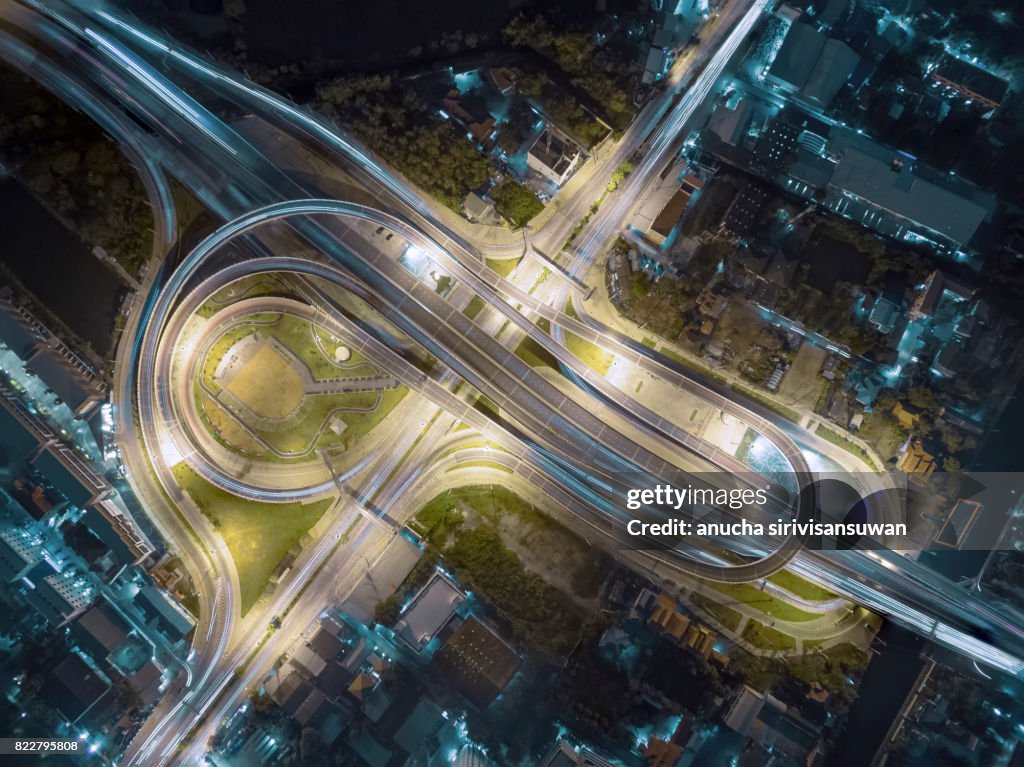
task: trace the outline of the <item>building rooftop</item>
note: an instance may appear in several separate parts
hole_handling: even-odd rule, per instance
[[[578,148],[571,141],[560,136],[548,128],[545,128],[529,150],[529,155],[546,167],[558,176],[562,176],[570,170],[578,154]]]
[[[506,67],[497,67],[488,70],[488,76],[494,86],[503,93],[506,93],[513,89],[522,76],[522,72],[519,69]]]
[[[173,642],[182,638],[190,632],[194,625],[194,619],[183,610],[172,603],[171,598],[155,585],[146,585],[140,589],[137,599],[140,606],[149,619],[156,618],[160,628]]]
[[[150,659],[137,671],[126,677],[128,683],[131,688],[139,697],[144,706],[155,701],[159,694],[162,675],[160,667]]]
[[[75,723],[94,706],[104,698],[110,689],[110,681],[92,668],[76,654],[72,653],[63,660],[47,675],[41,691],[43,699],[54,708],[68,721]]]
[[[910,313],[912,318],[930,317],[936,313],[944,297],[948,296],[958,302],[966,301],[972,298],[976,292],[974,288],[948,277],[940,270],[934,270],[929,277],[924,290],[916,297]]]
[[[89,385],[83,378],[72,373],[65,361],[55,353],[42,348],[38,353],[34,354],[26,364],[27,368],[38,377],[62,400],[73,410],[78,411],[90,402],[101,398],[101,392],[97,387]]]
[[[773,80],[788,85],[795,90],[801,89],[807,81],[827,38],[810,24],[798,23],[791,24],[783,43],[769,69],[769,77]]]
[[[454,615],[457,608],[465,599],[465,594],[446,576],[438,571],[414,598],[403,613],[395,628],[396,634],[404,641],[418,651],[422,651],[431,640],[444,628]]]
[[[441,730],[446,720],[440,707],[429,699],[421,698],[416,704],[412,711],[394,734],[394,742],[407,753],[414,756],[424,756],[422,752],[418,754],[422,746],[427,743]],[[424,751],[434,751],[428,746]]]
[[[812,751],[820,738],[809,725],[790,713],[784,704],[769,694],[764,694],[746,686],[737,696],[726,715],[725,724],[731,729],[754,740],[761,745],[772,750],[777,750],[790,757],[801,757]]]
[[[463,206],[466,216],[470,221],[480,223],[490,223],[495,214],[494,205],[474,192],[470,192],[464,199]]]
[[[96,660],[102,660],[115,650],[125,641],[130,630],[129,624],[105,601],[101,601],[82,614],[71,626],[72,634],[82,647],[87,652]]]
[[[899,217],[916,223],[954,242],[963,244],[969,242],[988,215],[986,209],[971,200],[916,175],[912,164],[908,163],[899,168],[851,147],[846,149],[833,175],[831,187],[863,199]]]
[[[734,146],[742,139],[744,133],[749,126],[751,121],[752,105],[750,99],[743,98],[730,109],[726,103],[713,112],[707,128],[717,134],[723,141]]]
[[[919,441],[915,441],[909,446],[897,467],[918,481],[926,481],[936,470],[935,458],[924,449],[923,444]]]
[[[309,643],[312,650],[325,660],[333,660],[343,648],[344,644],[338,637],[339,625],[332,620],[326,619],[320,627]]]
[[[964,90],[976,95],[987,102],[996,105],[1001,104],[1008,94],[1009,88],[1007,81],[967,61],[952,56],[946,55],[932,73],[933,77],[951,83]]]
[[[845,43],[837,39],[829,38],[810,24],[795,23],[790,26],[783,44],[771,65],[767,76],[770,81],[788,90],[799,93],[805,98],[822,106],[828,106],[856,68],[861,58]]]
[[[690,192],[680,188],[673,195],[652,223],[651,230],[665,238],[669,236],[681,218],[689,202],[691,196]]]
[[[934,541],[937,544],[948,548],[959,549],[966,539],[979,515],[984,508],[980,502],[961,498],[950,512],[942,527],[936,535]]]
[[[802,96],[823,106],[829,105],[843,86],[848,80],[860,61],[860,57],[844,42],[831,38],[826,41],[814,66],[801,90]]]
[[[473,617],[462,624],[437,655],[435,662],[454,682],[455,687],[478,708],[483,709],[497,697],[518,671],[520,664],[519,658],[515,651],[486,626]]]

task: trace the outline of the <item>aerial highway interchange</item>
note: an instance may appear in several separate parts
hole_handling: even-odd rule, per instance
[[[512,471],[509,482],[546,493],[597,539],[616,539],[628,483],[684,485],[689,477],[723,472],[741,482],[764,482],[735,458],[637,401],[567,349],[569,333],[613,355],[617,365],[656,376],[749,425],[781,451],[802,493],[775,488],[772,513],[810,519],[818,504],[806,455],[830,447],[739,395],[714,390],[679,364],[589,316],[586,276],[686,136],[768,4],[762,0],[730,2],[715,28],[674,72],[672,85],[647,105],[594,176],[557,215],[517,244],[476,243],[451,227],[428,200],[333,124],[179,46],[118,11],[83,2],[5,3],[0,18],[36,44],[34,50],[0,30],[5,59],[102,124],[132,159],[145,183],[155,217],[154,258],[118,351],[114,391],[119,441],[133,487],[200,587],[200,627],[177,695],[164,697],[127,750],[123,764],[198,763],[210,736],[290,643],[328,603],[346,594],[436,488],[441,475],[463,464],[494,462]],[[280,275],[303,300],[256,296],[234,305],[231,320],[260,312],[288,314],[323,329],[411,391],[356,452],[333,468],[318,460],[296,471],[283,462],[248,471],[204,428],[191,387],[219,327],[190,322],[205,301],[234,284],[262,275]],[[1024,638],[1019,622],[895,551],[803,551],[796,540],[747,540],[742,564],[693,547],[622,555],[668,582],[677,572],[724,582],[760,581],[784,566],[987,667],[1017,675],[1024,671]],[[180,489],[172,469],[182,461],[211,484],[254,501],[279,502],[338,497],[330,528],[299,559],[285,584],[242,617],[235,565],[210,522]],[[203,104],[214,95],[257,117],[302,150],[336,165],[363,187],[360,201],[337,200],[312,180],[275,165],[263,148]],[[171,179],[184,186],[223,222],[215,231],[183,250]],[[455,289],[443,296],[405,269],[383,245],[382,230],[452,277]],[[620,162],[640,150],[639,166],[563,251],[562,245]],[[571,386],[553,383],[514,354],[526,337],[553,356]],[[339,288],[372,307],[376,321],[356,322],[337,299]],[[389,343],[384,325],[434,363],[427,371]],[[886,481],[866,470],[848,481],[864,495],[887,489]],[[485,258],[524,258],[506,278],[487,267]],[[462,310],[477,296],[486,308],[471,320]],[[897,513],[883,499],[871,511],[880,520]],[[481,396],[494,406],[491,413],[475,405]],[[499,450],[479,447],[481,435]],[[281,626],[267,635],[272,618]]]

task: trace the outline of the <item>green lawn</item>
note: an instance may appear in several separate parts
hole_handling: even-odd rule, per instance
[[[217,338],[210,346],[199,367],[199,373],[206,387],[215,392],[219,392],[221,387],[214,379],[217,366],[226,354],[234,345],[247,336],[255,334],[262,336],[262,326],[250,325],[243,325],[229,329]],[[277,315],[266,314],[252,316],[262,322],[271,319]]]
[[[380,403],[374,410],[367,412],[349,412],[338,408],[354,408],[365,410],[373,407],[377,401],[377,392],[354,392],[339,394],[326,394],[307,397],[293,425],[281,431],[255,429],[268,443],[281,452],[298,453],[308,450],[324,423],[335,415],[343,420],[347,426],[340,436],[325,427],[316,441],[316,446],[342,443],[347,446],[373,429],[388,415],[407,393],[407,387],[400,386],[396,389],[381,391]]]
[[[467,306],[463,310],[464,315],[471,319],[475,319],[487,304],[481,296],[474,296]]]
[[[739,612],[718,602],[702,593],[696,592],[691,592],[687,598],[694,605],[701,608],[712,615],[726,628],[732,631],[737,629],[741,620],[742,616]]]
[[[254,333],[263,338],[272,336],[293,353],[308,366],[315,379],[329,379],[373,375],[379,371],[359,351],[351,350],[345,368],[340,368],[321,353],[314,340],[311,323],[290,315],[271,313],[251,315],[255,323],[240,325],[230,329],[212,344],[203,363],[203,374],[205,383],[216,390],[212,377],[217,365],[230,348],[242,338]],[[319,327],[316,332],[328,354],[333,354],[341,344],[331,339],[331,335]]]
[[[877,466],[865,449],[820,423],[815,431],[816,435],[838,446],[857,457],[870,467],[872,470],[877,471]]]
[[[388,415],[407,393],[407,387],[400,386],[381,392],[380,405],[370,412],[347,412],[344,408],[366,410],[374,407],[377,401],[377,392],[356,392],[307,396],[291,423],[283,424],[280,430],[261,429],[258,422],[248,424],[269,444],[282,453],[302,453],[308,449],[326,420],[336,413],[348,425],[341,437],[326,428],[317,441],[317,446],[342,441],[347,445],[368,433]],[[380,370],[356,350],[350,350],[350,357],[345,364],[353,367],[339,368],[323,355],[315,343],[312,325],[304,320],[288,315],[273,313],[253,314],[254,323],[231,328],[213,343],[201,366],[201,376],[206,387],[217,394],[222,388],[212,377],[219,362],[232,346],[247,335],[272,336],[291,351],[309,367],[315,379],[344,378],[379,374]],[[316,332],[326,352],[332,355],[340,344],[320,327]],[[268,460],[288,460],[268,453],[263,457]],[[230,448],[234,447],[219,437],[220,442]]]
[[[527,336],[519,344],[515,350],[515,354],[521,359],[532,367],[541,367],[546,366],[559,371],[558,361],[550,352],[545,349],[535,340]]]
[[[485,265],[505,279],[509,275],[521,261],[521,257],[517,258],[505,259],[485,259]]]
[[[783,651],[795,649],[796,643],[794,638],[756,621],[748,621],[742,635],[745,640],[755,647],[767,650],[779,650]]]
[[[749,584],[709,583],[710,587],[724,596],[726,601],[731,601],[748,605],[772,617],[788,621],[808,621],[820,616],[799,609],[782,600],[772,596]]]
[[[568,350],[599,374],[605,376],[613,363],[615,355],[605,351],[593,344],[570,333],[565,333],[565,339]]]
[[[786,570],[781,570],[767,578],[770,582],[796,595],[809,600],[822,601],[834,599],[837,595],[821,586]]]
[[[180,487],[188,493],[225,540],[236,567],[241,587],[241,610],[243,617],[263,593],[273,572],[289,550],[315,525],[333,501],[328,499],[309,504],[291,503],[283,504],[261,503],[244,500],[221,490],[200,477],[185,463],[178,463],[172,471]]]
[[[308,366],[315,379],[329,379],[373,375],[380,370],[367,361],[360,352],[350,349],[350,358],[343,364],[353,367],[340,368],[322,354],[315,342],[313,335],[313,327],[310,323],[290,315],[281,315],[277,323],[267,328],[268,334],[273,336]],[[326,352],[332,356],[338,347],[344,345],[333,339],[329,333],[318,327],[316,332]]]

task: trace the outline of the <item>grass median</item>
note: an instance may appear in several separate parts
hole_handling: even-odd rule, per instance
[[[687,598],[693,604],[716,618],[722,626],[731,631],[735,631],[739,626],[742,616],[739,612],[699,592],[691,592]]]
[[[747,605],[773,618],[787,621],[798,622],[808,621],[821,616],[800,609],[749,584],[712,583],[708,585],[716,592],[723,595],[725,601],[734,601],[738,604]]]
[[[744,640],[757,648],[765,650],[787,651],[796,649],[796,640],[790,636],[754,620],[750,620],[745,627],[742,635]]]
[[[332,503],[332,498],[306,504],[294,503],[278,504],[249,501],[230,494],[204,480],[184,463],[178,463],[172,471],[180,487],[189,494],[227,544],[238,574],[241,590],[241,614],[244,616],[265,590],[274,571],[286,555],[319,520]]]
[[[786,570],[781,570],[768,577],[769,581],[778,586],[801,598],[813,601],[827,601],[835,599],[837,595],[821,586]]]

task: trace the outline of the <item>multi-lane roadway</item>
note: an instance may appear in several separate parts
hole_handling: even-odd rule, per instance
[[[682,476],[670,462],[643,446],[653,442],[691,450],[732,471],[728,460],[629,401],[622,432],[608,427],[552,387],[482,329],[503,319],[516,327],[508,338],[531,336],[606,397],[622,398],[520,312],[518,307],[614,352],[625,360],[689,387],[694,385],[659,357],[563,314],[572,282],[553,280],[535,295],[487,270],[465,235],[450,230],[426,201],[368,153],[319,118],[164,41],[113,12],[56,3],[51,8],[7,7],[2,16],[49,47],[25,68],[69,102],[109,116],[107,129],[127,147],[142,140],[147,146],[139,166],[160,158],[147,188],[169,228],[161,231],[161,246],[173,236],[173,204],[162,191],[164,170],[185,181],[209,208],[230,221],[282,200],[308,198],[310,193],[267,162],[260,152],[182,90],[168,72],[241,100],[280,127],[336,155],[401,216],[365,210],[433,254],[458,276],[461,291],[483,296],[490,309],[475,323],[370,249],[357,229],[323,222],[325,215],[353,211],[343,203],[305,203],[283,211],[300,235],[347,270],[347,274],[316,260],[285,270],[357,283],[389,302],[391,320],[499,406],[521,433],[511,439],[484,418],[479,427],[522,455],[521,470],[532,471],[537,482],[563,486],[570,475],[580,492],[563,500],[568,508],[614,511],[616,494],[599,491],[597,483],[621,470],[637,471],[650,478]],[[197,657],[202,672],[175,704],[162,705],[132,746],[130,763],[166,761],[193,723],[203,721],[198,750],[221,714],[282,646],[283,638],[271,637],[240,681],[230,675],[247,657],[237,636],[258,637],[258,621],[238,622],[237,580],[224,547],[190,543],[175,516],[158,513],[167,504],[143,476],[150,458],[161,485],[207,544],[219,538],[168,475],[171,461],[190,458],[190,438],[160,414],[174,408],[170,387],[148,385],[162,379],[158,367],[173,355],[159,352],[161,343],[175,343],[165,324],[191,275],[152,270],[150,297],[134,309],[133,320],[149,331],[130,336],[119,362],[121,413],[131,412],[128,394],[138,367],[140,424],[121,422],[133,481],[202,584],[206,641]],[[1018,657],[993,646],[1019,647],[1021,637],[987,606],[957,598],[938,611],[928,604],[937,592],[952,595],[930,575],[889,556],[872,559],[854,551],[837,557],[799,555],[794,567],[993,666],[1020,672]],[[647,109],[619,145],[624,158],[645,141],[645,156],[622,190],[587,224],[565,266],[570,273],[581,277],[621,227],[636,200],[671,155],[765,6],[735,1],[719,29],[692,58],[704,67],[674,105],[671,92]],[[430,441],[407,429],[407,438],[386,456],[371,456],[351,474],[377,508],[385,509],[422,475]],[[370,522],[344,544],[327,538],[303,559],[306,578],[318,571],[354,577],[343,556],[329,556],[337,545],[348,556],[364,545],[376,551],[389,533]],[[606,186],[600,174],[530,242],[552,254],[592,201],[587,195]],[[285,627],[302,628],[321,606],[327,587],[317,584],[296,601],[297,585],[274,595],[271,610],[294,604]],[[758,428],[779,446],[799,473],[806,465],[798,447],[774,425],[726,399],[718,405]],[[469,422],[483,417],[442,385],[429,400]],[[363,518],[356,504],[345,504],[336,526]],[[707,564],[698,558],[664,563],[685,568]],[[423,435],[432,433],[450,416],[425,422]],[[729,579],[728,569],[719,563],[712,575]],[[330,324],[333,315],[324,306],[319,319]],[[372,339],[353,335],[352,341],[369,345]],[[354,332],[338,323],[337,333]],[[212,462],[210,478],[220,478]],[[605,165],[608,176],[618,162]]]

